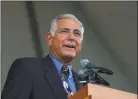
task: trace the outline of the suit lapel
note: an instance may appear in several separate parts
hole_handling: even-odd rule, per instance
[[[66,99],[67,96],[65,91],[64,90],[64,86],[63,88],[62,82],[56,68],[54,64],[49,56],[46,56],[43,60],[43,65],[45,73],[45,77],[49,84],[51,88],[52,89],[56,99]]]
[[[77,91],[81,88],[79,82],[77,75],[77,73],[76,73],[72,70],[73,75],[75,84],[76,86]]]

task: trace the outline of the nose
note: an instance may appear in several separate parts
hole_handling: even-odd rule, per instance
[[[70,32],[68,36],[69,38],[74,39],[75,39],[75,36],[73,32]]]

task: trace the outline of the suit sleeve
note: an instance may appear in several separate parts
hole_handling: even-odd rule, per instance
[[[1,98],[4,99],[31,99],[29,98],[31,94],[32,82],[33,78],[31,74],[31,70],[30,69],[28,64],[27,66],[27,63],[22,60],[24,59],[18,59],[14,61],[9,71],[6,82],[4,88],[2,92]]]

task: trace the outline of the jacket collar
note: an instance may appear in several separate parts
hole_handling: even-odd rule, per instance
[[[43,62],[43,67],[45,72],[44,73],[45,77],[48,82],[50,86],[53,91],[54,95],[55,95],[56,99],[66,99],[67,97],[67,95],[62,84],[62,83],[61,79],[59,75],[56,67],[49,55],[47,55],[44,59],[43,57],[42,64]],[[74,79],[77,91],[80,89],[80,85],[77,77],[77,75],[72,69],[72,72]]]
[[[65,91],[64,90],[64,86],[63,88],[62,82],[59,75],[57,70],[54,64],[49,56],[50,55],[46,56],[43,60],[43,65],[45,73],[44,72],[45,77],[49,84],[49,85],[51,88],[54,94],[56,99],[66,99],[67,95]]]

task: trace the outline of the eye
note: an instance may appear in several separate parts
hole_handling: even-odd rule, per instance
[[[80,31],[74,31],[75,36],[80,37],[81,37],[81,35]]]
[[[67,32],[67,30],[63,30],[60,32],[64,32],[62,33]]]
[[[68,32],[68,30],[66,29],[62,29],[61,32],[63,34],[67,34]]]

